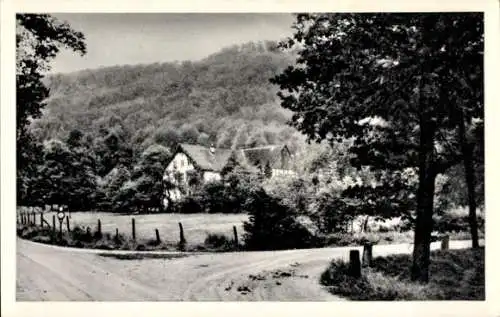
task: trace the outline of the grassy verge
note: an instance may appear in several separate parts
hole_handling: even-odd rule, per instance
[[[120,260],[133,260],[154,259],[161,259],[168,260],[182,258],[187,256],[188,255],[180,254],[151,254],[145,253],[123,254],[108,254],[104,253],[102,254],[98,254],[101,255],[99,256],[112,258]]]
[[[372,267],[362,269],[362,278],[354,279],[348,275],[348,263],[341,261],[333,261],[330,266],[321,276],[321,284],[328,287],[329,291],[334,294],[354,300],[485,300],[484,247],[476,250],[472,249],[437,251],[431,253],[430,278],[429,284],[424,285],[410,281],[411,255],[397,255],[374,258]]]
[[[31,225],[17,225],[17,235],[22,238],[36,242],[69,247],[108,250],[156,251],[158,250],[175,251],[223,252],[239,250],[241,246],[236,246],[231,240],[222,234],[209,234],[203,244],[181,244],[173,242],[163,241],[158,242],[154,239],[138,239],[134,240],[121,234],[113,235],[106,233],[100,235],[95,231],[88,231],[76,226],[70,232],[64,231],[60,235],[58,231],[54,232],[49,228]]]

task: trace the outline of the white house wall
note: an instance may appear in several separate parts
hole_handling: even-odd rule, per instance
[[[204,182],[217,181],[221,180],[221,176],[220,173],[216,172],[206,171],[203,174],[203,178]]]
[[[174,172],[177,172],[183,174],[183,179],[186,180],[187,174],[187,172],[195,169],[195,168],[188,157],[188,156],[181,152],[176,154],[176,155],[168,165],[166,169],[166,174],[173,175]]]
[[[164,179],[170,178],[175,184],[176,180],[173,176],[176,173],[180,173],[182,176],[182,178],[185,182],[187,179],[187,172],[195,169],[195,168],[188,156],[181,152],[178,152],[175,156],[167,166],[164,175]],[[183,196],[179,189],[175,188],[170,190],[165,194],[169,195],[172,200],[175,201],[179,200]],[[164,203],[166,207],[166,202],[164,202]]]

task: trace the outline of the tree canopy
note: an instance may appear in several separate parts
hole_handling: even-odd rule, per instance
[[[40,155],[40,146],[36,144],[28,128],[32,120],[41,117],[43,108],[47,105],[45,101],[50,91],[43,82],[44,75],[50,68],[50,62],[59,52],[61,48],[70,49],[83,55],[87,52],[83,34],[72,29],[67,23],[62,23],[48,14],[16,14],[16,115],[17,119],[16,126],[17,161],[17,194],[19,200],[25,204],[30,204],[29,191],[32,186],[28,185],[30,176],[34,174],[35,166]]]
[[[428,281],[428,273],[433,207],[436,176],[459,162],[462,154],[456,148],[458,115],[463,113],[469,123],[474,118],[483,118],[483,19],[480,13],[407,13],[401,14],[381,13],[377,14],[297,14],[294,35],[280,45],[286,49],[298,48],[298,57],[295,65],[289,67],[281,74],[271,80],[281,88],[279,95],[283,107],[293,111],[292,124],[312,140],[328,140],[332,142],[352,138],[355,144],[349,149],[354,155],[351,161],[357,167],[369,166],[373,170],[379,170],[377,179],[389,187],[375,196],[392,198],[398,190],[394,187],[402,171],[408,168],[418,170],[418,184],[416,192],[416,213],[414,259],[411,276],[416,280]]]

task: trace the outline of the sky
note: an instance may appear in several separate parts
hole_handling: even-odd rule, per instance
[[[284,13],[233,13],[191,14],[171,13],[160,14],[154,13],[114,13],[110,14],[106,13],[64,13],[66,14],[51,14],[60,20],[68,22],[72,28],[85,34],[88,53],[83,57],[73,52],[66,50],[61,51],[52,64],[51,73],[65,73],[83,69],[96,68],[103,66],[145,64],[160,62],[191,60],[199,60],[225,47],[250,41],[269,40],[278,40],[290,36],[292,32],[291,25],[293,21],[293,15]]]

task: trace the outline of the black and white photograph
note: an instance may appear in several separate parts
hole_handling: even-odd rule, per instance
[[[15,12],[15,190],[15,210],[2,210],[15,215],[15,302],[188,302],[485,301],[485,227],[491,213],[485,206],[485,12],[327,12],[115,12]]]

